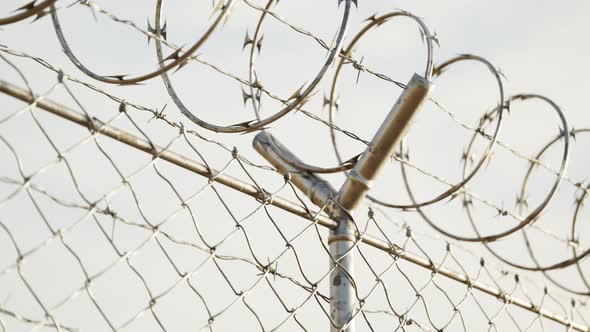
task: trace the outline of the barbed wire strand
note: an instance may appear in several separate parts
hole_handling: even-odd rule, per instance
[[[82,3],[117,22],[129,25],[149,38],[153,38],[174,49],[178,48],[161,37],[149,31],[143,30],[129,20],[121,19],[109,12],[98,6],[95,2],[90,1]],[[258,89],[272,98],[286,104],[287,100],[278,97],[272,94],[262,87],[260,81],[252,82],[239,78],[197,57],[198,61],[214,69],[223,75],[230,77],[247,86]],[[309,36],[317,40],[320,45],[326,44],[320,38],[305,30],[297,27],[287,22],[284,18],[267,8],[261,8],[247,1],[248,5],[258,10],[269,14],[280,22],[289,26],[294,30],[304,35]],[[437,107],[445,112],[456,122],[464,128],[467,129],[480,136],[491,140],[492,136],[484,132],[479,128],[472,127],[462,122],[440,102],[430,99]],[[302,109],[298,109],[305,115],[328,126],[333,130],[341,132],[347,136],[368,145],[368,141],[361,139],[355,134],[342,129],[328,121],[323,120],[312,113]],[[505,148],[516,156],[520,158],[524,159],[533,164],[538,165],[555,174],[558,175],[558,171],[538,160],[527,156],[506,144],[500,141],[496,140],[499,145]],[[564,243],[571,245],[576,245],[569,239],[563,239],[559,235],[543,229],[533,224],[532,228],[539,230],[547,235]],[[583,187],[583,181],[576,181],[563,174],[563,179],[580,190],[586,191],[587,189]],[[352,61],[353,66],[358,67],[358,61],[354,60],[341,53],[341,58]],[[497,205],[490,206],[491,202],[483,202],[496,210],[505,210],[504,208]],[[524,220],[513,212],[509,214],[518,221]],[[377,17],[374,17],[369,23],[377,23]],[[453,187],[450,182],[445,181],[445,184]],[[426,175],[432,175],[427,172],[421,172]],[[376,76],[380,77],[383,75],[377,73]]]
[[[2,56],[3,60],[16,70],[29,89],[23,90],[0,80],[0,90],[29,104],[0,120],[0,126],[28,113],[57,158],[28,174],[24,170],[24,161],[7,138],[0,134],[0,140],[14,158],[21,179],[2,177],[0,182],[18,187],[0,200],[0,207],[13,201],[21,192],[25,192],[36,213],[52,236],[25,252],[20,248],[12,231],[0,219],[0,225],[10,239],[17,255],[15,263],[0,271],[0,276],[16,271],[19,278],[44,314],[44,320],[33,320],[1,308],[0,313],[33,326],[33,331],[46,325],[59,330],[68,328],[60,324],[54,312],[82,294],[86,294],[104,322],[113,332],[129,326],[148,312],[162,331],[167,330],[157,310],[159,300],[186,283],[200,301],[210,318],[202,328],[212,330],[216,319],[242,303],[262,330],[266,331],[264,319],[247,299],[254,290],[267,285],[281,305],[286,314],[272,331],[292,320],[302,331],[307,329],[297,313],[315,301],[327,319],[335,325],[325,306],[329,298],[320,293],[318,286],[339,266],[339,260],[331,256],[319,227],[334,228],[335,222],[324,216],[321,210],[308,208],[286,176],[284,185],[269,193],[250,172],[249,167],[275,172],[273,168],[252,164],[235,149],[206,138],[195,131],[187,131],[182,123],[169,121],[164,112],[129,103],[92,85],[70,77],[43,60],[0,45],[3,53],[30,59],[57,73],[58,81],[44,94],[36,96],[20,69]],[[442,330],[458,322],[464,331],[470,330],[460,307],[470,299],[480,311],[491,329],[497,330],[496,321],[505,315],[519,331],[528,330],[537,325],[545,331],[543,317],[574,330],[589,331],[589,327],[573,299],[568,309],[545,288],[540,300],[534,301],[516,274],[513,284],[507,288],[501,285],[506,274],[495,277],[482,259],[475,278],[470,277],[465,268],[453,254],[449,243],[442,258],[435,261],[417,241],[409,228],[405,228],[406,238],[401,247],[393,244],[370,211],[364,230],[353,220],[357,236],[353,246],[343,257],[356,250],[375,278],[375,283],[363,294],[354,275],[346,274],[353,287],[359,306],[343,329],[358,316],[374,331],[369,316],[382,314],[398,318],[397,330],[413,324],[423,330]],[[56,240],[67,250],[79,268],[84,280],[83,285],[52,306],[46,305],[23,270],[23,261]],[[147,305],[120,324],[114,322],[92,291],[94,281],[117,267],[125,262],[146,290]],[[366,144],[360,137],[301,108],[322,75],[289,105],[290,99],[282,99],[268,92],[257,78],[244,80],[192,54],[223,19],[227,19],[232,3],[221,0],[213,8],[219,15],[206,34],[187,52],[181,56],[179,47],[171,54],[173,62],[144,77],[165,76],[167,71],[175,67],[181,68],[192,58],[249,87],[255,112],[258,93],[263,93],[289,107],[295,107],[309,118]],[[79,178],[67,155],[89,143],[93,143],[122,181],[93,202],[82,190]],[[66,239],[69,232],[89,218],[93,219],[119,258],[97,272],[91,273],[81,257]],[[158,223],[151,221],[141,202],[140,195],[131,182],[133,177],[152,169],[180,203],[179,207]],[[212,192],[235,227],[216,242],[209,242],[189,203],[207,191]],[[179,278],[162,291],[155,292],[141,272],[130,260],[154,242]],[[37,109],[43,109],[88,128],[90,135],[65,149],[60,149],[35,113]],[[262,210],[286,244],[285,248],[267,263],[256,254],[255,245],[247,229]],[[293,241],[314,229],[318,242],[333,266],[314,280],[306,275]],[[79,83],[119,103],[119,114],[104,122],[92,117],[65,81]],[[100,133],[151,155],[151,160],[127,176],[99,141]],[[191,279],[212,264],[234,296],[218,310],[214,309]],[[56,165],[63,165],[76,194],[83,203],[69,202],[53,195],[32,182]],[[366,68],[332,43],[328,44],[308,31],[297,27],[270,10],[271,0],[264,9],[244,0],[250,7],[262,12],[262,17],[268,14],[297,32],[314,39],[323,47],[360,72],[366,72],[404,88],[403,84]],[[178,129],[178,133],[162,147],[157,146],[127,111],[128,106],[152,113],[154,117]],[[190,196],[184,197],[156,163],[165,160],[208,179],[207,183]],[[35,195],[40,194],[63,206],[86,210],[85,214],[67,227],[55,228]],[[42,6],[52,6],[51,14],[62,45],[76,66],[91,76],[97,76],[76,60],[62,35],[53,0],[38,4],[34,1],[18,9],[21,13],[7,19],[20,20],[37,14],[36,20],[48,14]],[[417,294],[405,310],[396,310],[383,277],[394,268]],[[208,256],[187,273],[179,267],[164,245],[164,239],[176,244],[197,249]],[[115,221],[146,230],[149,234],[140,244],[129,251],[121,252],[115,242]],[[211,167],[205,158],[186,136],[187,132],[203,141],[220,147],[231,153],[229,161],[218,171]],[[271,205],[309,220],[307,226],[293,237],[283,233],[267,208]],[[224,260],[246,262],[260,272],[250,285],[240,289],[220,263]],[[215,183],[219,183],[254,197],[258,205],[239,218]],[[181,240],[163,229],[186,209],[201,245]],[[109,200],[123,189],[128,189],[142,222],[134,222],[121,217],[110,207]],[[290,307],[273,283],[278,276],[308,293],[295,307]],[[530,158],[503,143],[498,143],[514,155],[529,162],[531,166],[540,165],[586,194],[588,190],[582,183],[562,176],[563,169],[556,171],[541,162],[538,157]],[[449,316],[442,320],[434,317],[425,297],[427,292],[441,292],[449,308]],[[466,285],[467,289],[460,301],[455,301],[437,282],[439,274]],[[243,240],[249,258],[217,254],[217,249],[238,238]],[[385,270],[379,271],[369,262],[364,250],[378,249],[393,259]],[[83,114],[69,109],[46,99],[59,87],[63,88]],[[419,285],[399,262],[408,262],[432,271],[429,279]],[[293,254],[298,266],[298,277],[278,273],[277,264],[288,253]],[[524,218],[492,203],[474,196],[462,185],[455,194],[464,194],[468,202],[472,197],[497,210],[499,215],[510,215],[516,220]],[[431,100],[462,127],[495,143],[495,134],[491,137],[480,127],[470,128],[438,102]],[[75,2],[91,7],[93,14],[98,11],[117,22],[129,25],[144,33],[134,22],[120,19],[101,9],[93,2],[84,0]],[[170,149],[181,140],[185,141],[202,163],[174,153]],[[511,311],[515,306],[536,314],[527,326],[523,327]],[[574,217],[572,239],[562,239],[545,229],[537,229],[573,248],[573,255],[578,259]],[[365,309],[366,305],[382,290],[389,308],[384,309]],[[489,310],[477,297],[482,291],[502,302],[500,308]],[[111,122],[125,118],[140,135],[135,136],[112,127]],[[157,38],[157,45],[167,37],[156,19],[155,35],[148,22],[147,38]],[[439,181],[443,179],[409,163],[402,150],[396,158],[402,166],[409,166]],[[224,175],[231,165],[236,165],[252,184]],[[144,76],[130,80],[122,75],[98,79],[109,83],[126,84],[142,80]],[[276,195],[288,189],[297,198],[298,204]],[[385,241],[367,234],[369,224],[375,225]],[[108,232],[97,215],[112,217],[112,228]],[[564,123],[565,152],[564,165],[567,161],[568,140],[575,132],[568,132]],[[428,43],[439,41],[426,30],[422,34]],[[256,34],[250,45],[252,54],[261,41]],[[444,265],[453,262],[463,272],[458,274]],[[420,318],[410,318],[420,306],[426,315]],[[560,314],[545,307],[552,301],[559,308]],[[344,30],[351,1],[347,0],[343,24]],[[380,17],[373,15],[368,24],[380,25]],[[529,242],[525,237],[531,256],[539,267]],[[573,322],[574,314],[579,315],[584,324]],[[336,105],[332,95],[328,102],[332,108]],[[578,215],[583,195],[575,211]],[[418,255],[410,253],[410,247],[418,251]],[[524,295],[525,300],[515,296],[517,292]],[[489,287],[482,278],[493,281]],[[414,16],[401,10],[400,15]],[[501,102],[499,115],[504,108]]]
[[[557,315],[530,304],[529,301],[525,301],[509,296],[503,291],[496,288],[490,287],[478,282],[474,282],[468,277],[453,272],[435,264],[432,260],[420,258],[405,251],[396,246],[376,239],[368,235],[364,235],[358,241],[389,253],[393,256],[398,256],[404,260],[434,271],[438,274],[445,276],[503,300],[547,318],[563,324],[572,324],[566,320]],[[126,144],[130,144],[143,151],[154,155],[159,159],[171,161],[182,167],[186,167],[188,163],[186,159],[175,160],[169,155],[173,154],[166,148],[160,149],[138,137],[127,137],[112,127],[93,118],[88,120],[85,115],[75,115],[75,112],[56,105],[46,100],[37,101],[37,108],[50,108],[52,112],[65,117],[88,128],[95,128],[96,132],[115,138]],[[272,203],[281,199],[273,195],[271,200],[265,197],[266,193],[261,193],[256,186],[245,186],[241,184],[238,188],[247,191],[254,192],[252,196],[264,202],[277,206],[283,207]],[[304,216],[308,219],[315,220],[314,224],[326,227],[334,227],[334,221],[319,223],[321,215],[310,216],[306,208],[294,209],[291,205],[287,205],[300,216]],[[193,161],[191,167],[198,171],[197,174],[209,177],[212,171],[211,169],[202,165],[196,168]],[[16,96],[26,101],[36,100],[24,90],[20,90],[20,97],[17,93]],[[218,174],[214,181],[224,184],[233,182]],[[7,83],[2,83],[2,91],[6,93],[9,89],[14,94],[16,88],[7,89]],[[583,331],[587,329],[579,325],[571,325],[574,329]],[[128,259],[132,255],[128,253],[124,259]],[[172,142],[178,139],[180,135],[175,137]],[[92,214],[97,208],[91,208]],[[153,234],[159,234],[158,230]],[[150,161],[149,165],[154,164]]]

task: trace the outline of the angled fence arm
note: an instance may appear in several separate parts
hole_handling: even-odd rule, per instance
[[[400,258],[406,261],[446,277],[459,283],[493,297],[504,301],[509,304],[548,319],[572,330],[583,332],[590,332],[590,328],[584,323],[570,321],[570,317],[565,317],[532,303],[530,299],[524,299],[509,295],[497,286],[491,286],[479,281],[470,279],[468,275],[457,272],[442,266],[436,265],[430,260],[392,246],[386,242],[368,235],[363,235],[360,240],[367,245]],[[154,153],[153,147],[150,143],[143,139],[103,123],[96,119],[91,119],[65,106],[46,99],[37,99],[26,90],[0,79],[0,93],[10,96],[28,103],[36,102],[36,107],[84,127],[97,129],[100,133],[146,153]],[[270,204],[307,220],[312,220],[322,226],[333,230],[338,223],[323,215],[313,216],[302,206],[280,197],[274,196]],[[210,177],[210,171],[207,166],[166,149],[159,154],[159,158],[166,160],[171,163],[205,177]],[[221,173],[212,180],[257,199],[264,199],[264,194],[259,191],[257,187]],[[294,181],[298,173],[292,173],[293,183]],[[272,160],[267,158],[276,167],[280,169]],[[322,179],[314,175],[314,179]],[[316,192],[321,187],[316,186]],[[161,152],[162,148],[156,147]]]
[[[328,241],[330,252],[330,267],[332,271],[330,278],[330,300],[331,332],[339,331],[354,332],[355,328],[353,319],[357,310],[357,297],[351,276],[354,276],[354,256],[352,251],[356,242],[360,241],[360,235],[355,232],[354,222],[351,218],[354,210],[364,198],[370,189],[374,180],[408,130],[413,118],[427,98],[433,84],[415,73],[368,146],[354,167],[348,174],[345,183],[337,193],[330,185],[316,175],[306,172],[299,172],[272,150],[268,148],[270,138],[282,151],[283,157],[298,161],[296,157],[271,136],[263,132],[255,137],[254,146],[268,161],[281,171],[292,173],[292,180],[298,188],[308,195],[314,204],[321,206],[328,204],[326,211],[331,218],[337,222],[337,226],[331,229]]]

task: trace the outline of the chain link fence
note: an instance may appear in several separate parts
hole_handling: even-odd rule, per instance
[[[95,1],[65,2],[51,0],[27,3],[0,23],[18,31],[22,20],[51,21],[64,53],[73,65],[56,66],[42,58],[1,43],[0,118],[0,326],[3,331],[187,330],[308,331],[327,329],[374,331],[589,331],[587,299],[590,289],[586,278],[588,249],[584,244],[584,202],[589,186],[575,171],[566,176],[565,169],[588,129],[570,128],[560,108],[549,98],[534,94],[504,95],[502,73],[488,61],[475,55],[460,55],[435,66],[432,53],[438,41],[419,17],[404,11],[370,16],[356,35],[344,37],[352,7],[371,5],[348,0],[332,4],[343,17],[332,40],[314,35],[280,15],[276,1],[213,1],[209,26],[194,45],[181,47],[168,41],[167,23],[161,22],[162,1],[156,2],[156,19],[144,24],[116,15]],[[406,190],[406,203],[390,203],[371,196],[358,207],[352,219],[355,237],[347,255],[354,255],[355,270],[346,276],[355,296],[355,309],[345,326],[337,326],[331,311],[330,276],[341,262],[329,251],[329,231],[338,225],[328,215],[329,201],[317,206],[294,183],[292,174],[285,174],[255,154],[249,134],[265,131],[293,115],[304,125],[329,131],[337,166],[321,167],[300,162],[297,173],[328,174],[330,180],[354,167],[359,156],[346,160],[347,143],[364,148],[370,141],[353,129],[335,124],[346,105],[336,97],[339,76],[358,82],[360,74],[404,90],[407,85],[373,69],[352,51],[365,34],[398,17],[417,22],[428,52],[425,77],[435,79],[457,62],[476,62],[492,73],[499,88],[499,101],[474,121],[466,121],[435,97],[429,98],[428,116],[443,116],[470,139],[460,158],[460,179],[454,182],[414,160],[409,138],[391,158],[390,172],[398,175],[396,183],[376,191],[391,198]],[[140,40],[156,43],[157,71],[139,75],[98,75],[76,57],[75,48],[70,46],[58,17],[74,10],[87,10],[99,20],[130,31]],[[257,55],[263,60],[265,18],[310,41],[327,56],[319,74],[299,88],[284,95],[271,91],[257,71]],[[188,70],[192,65],[207,68],[209,74],[239,85],[238,99],[254,111],[254,119],[227,126],[210,123],[196,116],[172,85],[170,73]],[[498,136],[504,116],[530,100],[556,110],[560,131],[531,155]],[[248,69],[244,78],[196,53],[238,11],[250,11],[257,20],[241,44]],[[528,170],[519,183],[515,209],[492,195],[479,194],[472,180],[489,168],[494,176],[493,161],[509,159]],[[149,107],[124,95],[125,84],[149,94],[149,79],[162,75],[170,106]],[[570,214],[557,219],[546,208],[561,203]],[[319,93],[325,72],[333,73],[331,85]],[[29,77],[41,71],[46,79],[41,85]],[[263,117],[271,106],[279,111]],[[189,120],[174,116],[182,112]]]

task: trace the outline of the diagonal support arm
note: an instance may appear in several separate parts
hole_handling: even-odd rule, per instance
[[[350,218],[354,210],[367,194],[380,171],[406,133],[414,117],[428,96],[434,84],[419,75],[415,74],[389,113],[367,148],[352,170],[348,173],[346,181],[337,193],[326,181],[314,174],[299,171],[284,160],[270,147],[269,138],[280,148],[283,156],[292,160],[298,159],[267,132],[256,135],[253,144],[256,150],[275,167],[281,171],[290,173],[294,184],[310,198],[315,205],[322,206],[328,204],[326,211],[331,218],[337,222],[337,227],[331,230],[328,241],[330,250],[330,266],[333,270],[330,276],[330,297],[331,331],[355,332],[353,319],[357,312],[357,300],[352,278],[354,271],[354,258],[352,251],[360,235],[355,232],[354,221]],[[335,198],[329,202],[330,197]]]

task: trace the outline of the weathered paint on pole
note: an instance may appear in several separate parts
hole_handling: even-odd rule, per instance
[[[279,142],[269,133],[260,133],[253,139],[253,146],[257,152],[269,162],[280,172],[284,174],[289,174],[290,180],[298,189],[305,193],[308,198],[317,206],[321,208],[328,202],[329,197],[335,197],[336,191],[329,183],[315,174],[307,172],[300,172],[282,158],[288,158],[292,161],[300,162],[296,156]],[[280,149],[281,156],[271,147],[271,138],[276,148]]]
[[[338,222],[338,226],[330,232],[329,243],[331,258],[331,266],[338,262],[338,266],[333,270],[330,277],[331,315],[333,322],[331,328],[332,332],[340,331],[355,332],[355,327],[353,319],[358,309],[355,287],[351,278],[354,274],[354,244],[361,240],[355,229],[351,216],[358,205],[364,198],[370,189],[374,180],[381,170],[405,135],[415,115],[426,100],[434,84],[415,73],[411,80],[394,105],[367,148],[352,170],[348,173],[346,182],[342,186],[335,199],[336,203],[331,205],[327,213]]]
[[[370,144],[357,163],[353,170],[348,173],[346,181],[339,192],[337,201],[344,208],[349,211],[353,210],[358,204],[364,198],[371,187],[375,178],[383,166],[393,154],[395,148],[404,137],[415,115],[423,104],[434,85],[430,82],[417,74],[414,74],[406,88],[400,96],[377,132],[374,136]]]
[[[330,253],[330,267],[332,271],[330,277],[330,300],[331,332],[339,331],[354,332],[355,326],[353,321],[358,309],[356,294],[352,279],[354,275],[354,244],[361,240],[355,230],[352,218],[353,211],[364,198],[382,167],[393,153],[395,148],[403,138],[416,114],[426,99],[433,86],[427,79],[415,74],[393,107],[354,168],[349,173],[346,181],[338,193],[325,181],[316,175],[306,172],[298,172],[291,164],[300,160],[268,133],[261,133],[256,136],[253,144],[257,151],[281,172],[288,172],[292,174],[292,182],[311,199],[314,204],[322,207],[327,203],[326,213],[337,223],[336,227],[331,229],[328,241]],[[270,139],[282,151],[280,156],[270,146]],[[329,197],[333,197],[334,201],[329,201]],[[291,162],[283,160],[287,157]]]

